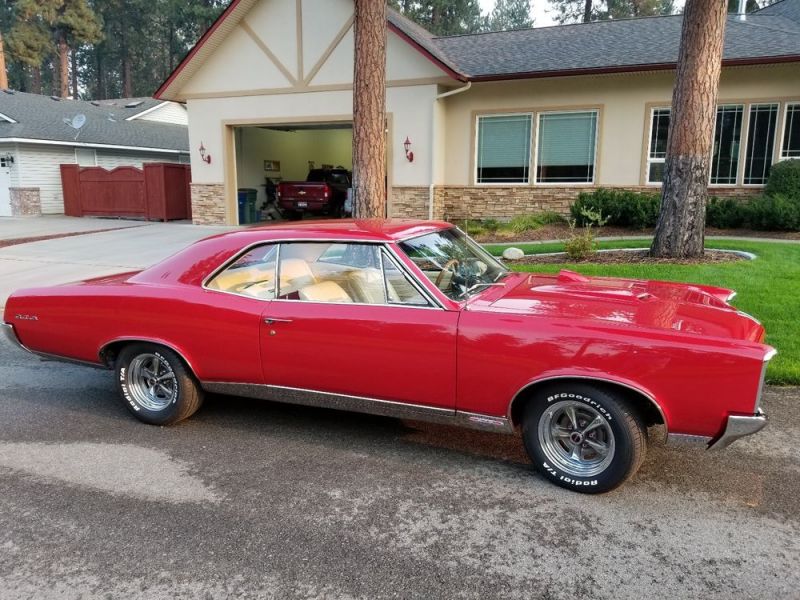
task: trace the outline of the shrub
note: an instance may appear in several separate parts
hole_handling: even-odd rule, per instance
[[[598,211],[607,217],[609,225],[642,229],[655,226],[657,221],[660,208],[660,195],[652,193],[642,193],[623,190],[611,190],[602,188],[595,191],[581,193],[570,209],[572,217],[578,225],[585,225],[587,221],[583,213],[586,209]]]
[[[723,198],[711,197],[708,202],[706,216],[706,226],[725,229],[732,228],[739,228],[746,225],[748,218],[749,208],[748,204],[729,198]]]
[[[790,201],[800,204],[800,159],[777,162],[771,168],[765,192],[767,196],[781,196]]]
[[[525,233],[523,232],[539,229],[545,225],[564,222],[564,218],[560,215],[552,211],[546,211],[541,213],[522,215],[515,217],[507,224],[507,228],[515,233]]]
[[[795,231],[800,230],[800,201],[780,195],[762,196],[754,198],[746,205],[746,222],[752,228],[758,230],[784,230]]]
[[[602,212],[593,209],[585,208],[579,213],[584,223],[579,233],[576,227],[577,220],[573,219],[569,221],[570,231],[570,237],[564,241],[565,251],[569,258],[575,260],[583,259],[595,252],[596,248],[595,238],[593,230],[593,226],[602,227],[608,221],[608,217],[603,217]]]

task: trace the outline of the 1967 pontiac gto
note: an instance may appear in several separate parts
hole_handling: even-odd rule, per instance
[[[766,366],[775,351],[764,343],[764,329],[756,320],[729,305],[734,292],[716,287],[635,280],[585,277],[565,270],[555,276],[511,272],[449,223],[388,220],[292,223],[244,230],[204,239],[147,270],[73,284],[17,291],[7,302],[2,329],[11,340],[35,354],[114,370],[121,397],[132,414],[145,423],[168,425],[189,417],[200,408],[205,393],[220,393],[445,423],[498,432],[519,433],[535,467],[555,484],[581,492],[606,492],[635,474],[645,454],[648,425],[663,424],[670,442],[684,440],[719,449],[762,428],[767,421],[759,406]]]

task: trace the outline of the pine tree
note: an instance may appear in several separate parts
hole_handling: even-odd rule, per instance
[[[556,9],[555,20],[561,24],[569,23],[651,16],[671,14],[675,11],[674,0],[549,0],[551,6]]]
[[[531,4],[530,0],[496,0],[495,5],[489,16],[487,25],[489,30],[494,31],[500,31],[529,28],[533,26],[533,22],[531,18]]]
[[[431,32],[437,35],[453,35],[478,32],[485,28],[485,20],[481,13],[478,0],[390,0],[390,5]]]

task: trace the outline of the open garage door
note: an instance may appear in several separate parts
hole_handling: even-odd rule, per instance
[[[335,217],[344,216],[347,211],[345,203],[349,195],[352,167],[352,122],[335,122],[331,123],[271,124],[239,126],[234,129],[236,167],[237,211],[239,224],[249,224],[284,218],[301,218],[305,216],[322,216]]]

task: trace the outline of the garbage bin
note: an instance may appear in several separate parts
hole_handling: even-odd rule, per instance
[[[238,202],[238,208],[239,224],[251,224],[257,222],[256,206],[257,202],[257,189],[241,188],[237,190]]]

